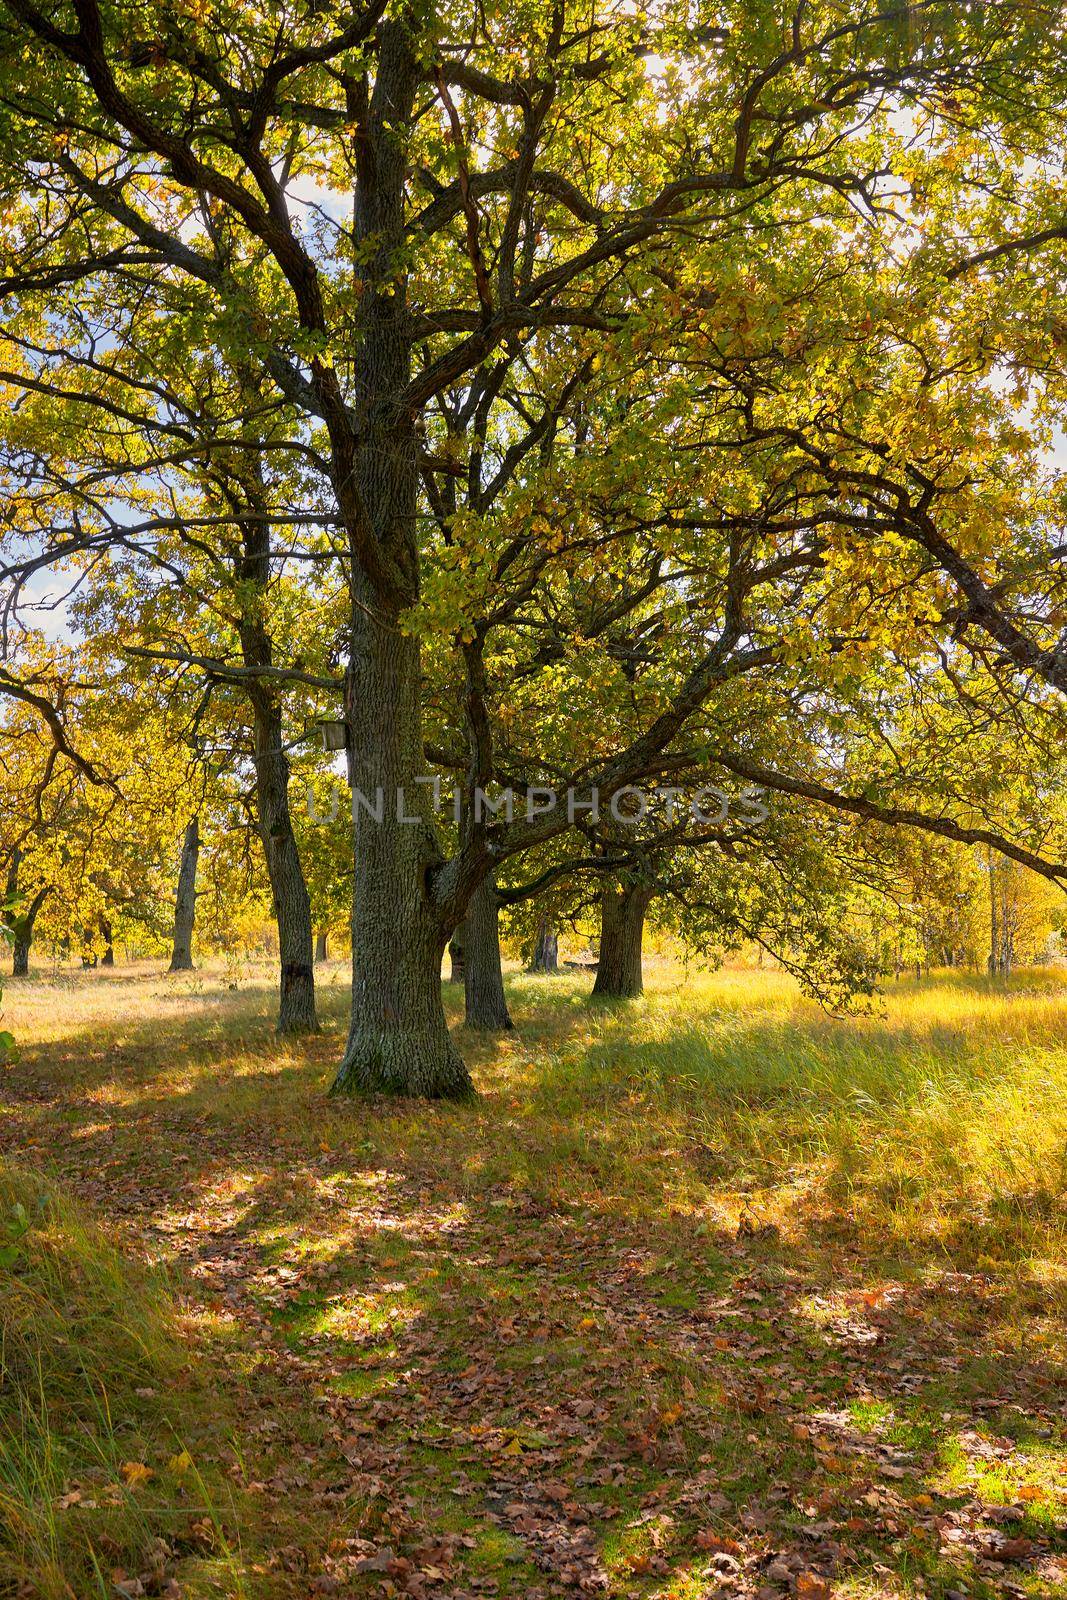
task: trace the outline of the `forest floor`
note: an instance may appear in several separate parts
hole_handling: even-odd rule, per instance
[[[220,969],[177,980],[146,967],[7,982],[2,1007],[22,1053],[1,1075],[0,1310],[0,1595],[43,1596],[458,1597],[640,1596],[831,1600],[1067,1595],[1067,973],[1024,973],[1006,986],[957,975],[896,984],[868,1017],[832,1020],[776,974],[730,971],[708,976],[654,964],[644,1001],[592,1008],[586,979],[508,977],[516,1031],[502,1040],[458,1035],[481,1092],[472,1105],[339,1102],[324,1094],[343,1034],[347,976],[338,964],[319,970],[324,1032],[308,1042],[278,1043],[266,968],[230,982]]]

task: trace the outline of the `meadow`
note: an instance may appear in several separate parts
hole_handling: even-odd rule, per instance
[[[330,1100],[324,1093],[343,1038],[348,975],[339,963],[319,969],[323,1032],[307,1042],[274,1038],[271,973],[214,968],[176,979],[149,965],[9,981],[2,1006],[21,1053],[2,1073],[0,1232],[0,1596],[436,1597],[581,1595],[836,1600],[1067,1595],[1067,1316],[1067,972],[1027,971],[1007,982],[950,974],[892,983],[867,1015],[830,1018],[778,973],[738,969],[709,974],[653,961],[642,1001],[591,1006],[588,977],[507,976],[515,1033],[486,1040],[458,1028],[461,994],[448,1001],[480,1094],[473,1104]]]

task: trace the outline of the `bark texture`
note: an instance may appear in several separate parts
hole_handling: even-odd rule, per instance
[[[21,905],[17,899],[20,886],[19,877],[24,854],[21,848],[16,846],[12,853],[6,881],[6,899],[11,907],[5,915],[5,920],[12,942],[12,977],[25,977],[29,975],[29,959],[36,918],[49,892],[47,885],[39,888],[29,900]]]
[[[360,648],[353,657],[351,703],[360,715],[350,715],[354,793],[354,853],[352,928],[353,981],[351,1023],[345,1052],[334,1083],[334,1092],[415,1094],[432,1098],[461,1096],[471,1091],[470,1078],[449,1034],[442,1003],[440,973],[448,930],[432,894],[431,875],[442,859],[425,807],[425,791],[413,782],[421,767],[417,643],[377,619],[368,605]]]
[[[448,945],[448,953],[450,961],[449,982],[454,983],[464,983],[465,953],[465,939],[466,935],[465,924],[461,923],[453,933]]]
[[[593,995],[602,998],[633,998],[643,993],[642,952],[644,918],[652,896],[651,890],[637,886],[625,886],[621,890],[610,886],[605,890],[602,901],[602,920],[599,961]]]
[[[193,970],[192,941],[195,920],[196,880],[200,842],[198,818],[194,817],[187,826],[184,834],[176,894],[172,954],[169,971],[174,972]]]
[[[281,698],[275,682],[268,675],[247,680],[253,719],[257,820],[265,858],[279,940],[280,982],[277,1031],[286,1036],[317,1031],[311,905],[293,827],[289,799],[289,762],[284,750],[284,729]],[[245,666],[266,671],[273,665],[273,644],[265,622],[265,600],[270,580],[270,525],[265,516],[266,499],[255,481],[247,492],[257,514],[242,521],[242,555],[236,570],[244,594],[252,598],[242,611],[239,633]]]
[[[353,231],[366,282],[353,348],[359,434],[355,440],[340,409],[327,424],[343,471],[334,470],[339,502],[355,543],[365,525],[374,538],[362,546],[375,571],[354,561],[346,701],[354,811],[352,934],[353,983],[350,1031],[334,1092],[383,1092],[454,1098],[471,1092],[470,1079],[450,1037],[443,1009],[440,975],[445,944],[457,918],[434,898],[434,876],[443,861],[423,789],[414,782],[424,768],[420,707],[421,668],[418,642],[403,630],[401,618],[418,594],[418,440],[413,416],[403,399],[412,373],[406,280],[395,269],[405,245],[404,193],[407,147],[395,130],[410,123],[420,71],[411,36],[402,21],[383,24],[373,99],[363,125],[359,154],[368,180],[358,186]]]
[[[558,975],[558,933],[549,919],[541,918],[538,924],[531,961],[528,970],[532,973],[548,975]]]
[[[506,1031],[513,1027],[504,992],[499,939],[499,904],[491,878],[486,878],[474,892],[467,908],[464,954],[465,1020],[467,1026],[482,1031]]]
[[[104,944],[104,949],[101,959],[101,967],[114,967],[115,961],[112,926],[109,919],[101,916],[100,923],[100,931]]]
[[[289,762],[282,750],[282,717],[274,693],[257,691],[254,696],[256,789],[259,830],[263,846],[279,939],[280,975],[278,1033],[290,1035],[314,1032],[317,1026],[313,969],[313,943],[310,902],[291,819],[288,791]]]
[[[319,932],[316,936],[314,954],[314,962],[317,964],[323,962],[327,959],[327,934],[323,932]]]

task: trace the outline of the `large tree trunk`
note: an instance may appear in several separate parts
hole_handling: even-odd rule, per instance
[[[558,975],[558,937],[555,927],[549,919],[542,917],[538,923],[529,972],[550,975]]]
[[[602,920],[599,961],[593,995],[602,998],[633,998],[643,993],[642,948],[644,917],[652,897],[652,890],[636,886],[627,886],[620,890],[610,886],[604,890],[602,902]]]
[[[280,986],[278,1033],[292,1035],[313,1032],[317,1029],[313,967],[313,943],[311,906],[291,820],[288,792],[289,763],[282,750],[282,721],[277,702],[270,691],[257,691],[254,696],[257,810],[279,938]]]
[[[334,1082],[334,1092],[379,1092],[453,1098],[471,1091],[469,1075],[450,1037],[443,1009],[440,978],[442,958],[450,930],[432,895],[431,875],[442,859],[428,810],[426,789],[414,781],[423,766],[419,710],[420,670],[417,641],[403,634],[397,622],[369,604],[353,608],[354,644],[348,692],[354,819],[353,901],[351,918],[353,977],[351,1024],[345,1052]]]
[[[49,892],[46,886],[39,889],[20,912],[11,908],[6,914],[6,924],[11,935],[13,956],[12,977],[28,977],[30,952],[36,918]],[[6,886],[6,898],[12,905],[16,904],[19,887],[19,874],[24,853],[20,847],[15,847],[9,865]]]
[[[313,965],[313,935],[310,901],[293,827],[289,802],[289,762],[283,748],[284,731],[281,700],[270,670],[273,665],[273,647],[270,633],[263,619],[270,579],[271,528],[265,513],[266,499],[256,478],[250,493],[256,515],[242,520],[242,555],[237,564],[237,576],[250,602],[243,607],[239,630],[244,665],[263,672],[263,677],[250,679],[248,692],[253,714],[258,828],[263,846],[279,940],[280,984],[277,1031],[285,1036],[317,1031]]]
[[[444,948],[463,906],[443,907],[434,896],[434,873],[442,861],[425,788],[414,782],[425,771],[420,713],[421,673],[419,645],[402,621],[419,594],[418,440],[414,418],[405,401],[412,366],[406,278],[398,267],[406,249],[405,176],[411,152],[408,134],[421,70],[409,24],[398,18],[383,24],[372,105],[364,123],[359,157],[364,178],[357,187],[352,231],[365,285],[353,338],[354,408],[360,419],[357,438],[339,410],[330,420],[335,486],[353,550],[346,706],[355,823],[352,916],[353,987],[350,1032],[333,1090],[448,1096],[470,1093],[470,1079],[450,1037],[444,1013],[440,977]]]
[[[101,959],[101,966],[112,968],[115,964],[112,928],[110,920],[103,915],[100,919],[100,933],[104,943],[104,949]]]
[[[504,992],[499,939],[499,905],[492,879],[487,877],[474,892],[468,905],[465,922],[466,933],[464,948],[465,1020],[468,1027],[484,1031],[505,1031],[513,1027]]]
[[[318,964],[327,960],[327,934],[321,931],[316,934],[314,954],[314,963]]]
[[[194,817],[188,824],[184,835],[176,895],[172,952],[169,971],[174,972],[193,970],[192,941],[195,918],[196,892],[196,878],[200,843],[198,818]]]

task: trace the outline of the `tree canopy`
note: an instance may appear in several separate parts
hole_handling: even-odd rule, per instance
[[[1062,416],[1062,12],[1045,5],[634,4],[207,6],[5,0],[0,12],[4,577],[11,626],[44,573],[65,575],[129,681],[197,694],[240,728],[282,950],[281,1027],[313,1027],[312,913],[289,803],[289,753],[298,732],[323,715],[345,721],[356,821],[350,842],[353,1020],[336,1087],[454,1095],[470,1083],[445,1026],[437,985],[443,948],[481,886],[567,857],[575,807],[520,805],[511,819],[476,802],[492,786],[611,797],[637,785],[755,784],[812,819],[837,814],[996,852],[1055,883],[1067,880],[1061,809],[1041,802],[1063,729],[1063,482],[1048,453]],[[29,662],[0,676],[90,785],[112,779],[68,738],[62,702]],[[458,823],[435,814],[429,777],[459,786]]]

